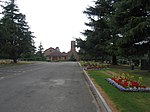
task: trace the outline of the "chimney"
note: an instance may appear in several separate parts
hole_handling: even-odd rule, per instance
[[[77,52],[76,53],[75,45],[75,41],[71,41],[71,49],[68,53],[67,58],[69,61],[71,58],[71,61],[73,57],[73,61],[74,59],[78,61],[79,60],[79,56]]]
[[[75,51],[75,41],[71,41],[71,51]]]

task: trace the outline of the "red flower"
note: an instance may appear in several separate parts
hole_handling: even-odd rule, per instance
[[[115,80],[117,78],[112,78],[112,80]]]
[[[127,87],[128,86],[128,82],[122,82],[122,84],[120,84],[124,87]]]
[[[138,87],[139,86],[138,82],[131,82],[131,86],[134,87]]]

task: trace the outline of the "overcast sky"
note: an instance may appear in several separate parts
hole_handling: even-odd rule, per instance
[[[39,46],[40,42],[41,42],[45,50],[46,49],[50,47],[59,47],[62,52],[64,51],[67,52],[70,50],[70,46],[71,40],[76,40],[73,38],[77,38],[80,37],[85,38],[79,33],[81,32],[85,29],[88,28],[83,24],[88,21],[86,15],[82,13],[86,8],[89,4],[90,6],[93,4],[92,0],[17,0],[17,3],[21,13],[25,14],[29,26],[31,27],[31,31],[35,32],[34,33],[34,36],[36,36],[35,43],[35,47]]]

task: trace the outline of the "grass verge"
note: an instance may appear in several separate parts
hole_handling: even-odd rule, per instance
[[[132,71],[127,68],[123,69],[124,68],[113,68],[106,70],[88,71],[89,74],[91,78],[95,80],[95,81],[103,90],[109,97],[114,103],[120,112],[150,112],[150,107],[149,109],[150,101],[150,93],[132,92],[122,92],[117,89],[108,83],[105,79],[111,77],[112,77],[110,73],[130,73],[130,74],[135,76],[136,77],[142,76],[143,78],[143,83],[148,86],[150,86],[150,73],[146,71],[136,70]]]

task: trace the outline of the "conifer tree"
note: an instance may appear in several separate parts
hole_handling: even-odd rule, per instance
[[[28,29],[30,29],[28,25],[27,24],[25,15],[19,12],[19,8],[18,7],[15,3],[15,0],[9,0],[5,2],[7,4],[2,6],[3,7],[3,11],[2,12],[3,16],[0,22],[2,29],[2,37],[4,41],[4,43],[1,49],[1,50],[4,54],[8,55],[10,59],[13,59],[14,63],[16,63],[18,58],[22,55],[22,54],[27,53],[34,51],[34,47],[33,45],[34,41],[33,40],[34,36],[33,36],[31,31]]]
[[[150,51],[150,1],[148,0],[121,0],[115,4],[116,13],[114,15],[114,25],[117,30],[118,28],[118,34],[120,34],[121,35],[119,39],[118,40],[118,45],[120,49],[122,55],[125,56],[129,57],[130,56],[139,56],[139,57],[149,53]]]
[[[38,45],[38,50],[36,54],[41,57],[42,55],[43,57],[43,49],[44,49],[42,44],[41,41],[39,47]]]
[[[42,43],[40,41],[40,45],[38,47],[38,51],[36,52],[36,56],[37,60],[42,61],[46,60],[45,59],[43,51],[44,49]]]
[[[98,0],[95,2],[95,6],[91,7],[93,6],[88,7],[84,13],[87,14],[88,18],[90,21],[90,22],[85,24],[90,27],[92,28],[87,30],[86,30],[82,33],[87,37],[86,40],[86,41],[84,45],[86,45],[85,50],[88,53],[86,54],[94,55],[91,57],[103,58],[107,56],[105,55],[109,55],[113,57],[112,62],[113,64],[117,64],[116,56],[117,54],[117,48],[114,39],[115,41],[114,31],[111,25],[111,17],[114,11],[113,4],[115,3],[114,0]],[[82,42],[81,40],[80,42]]]

